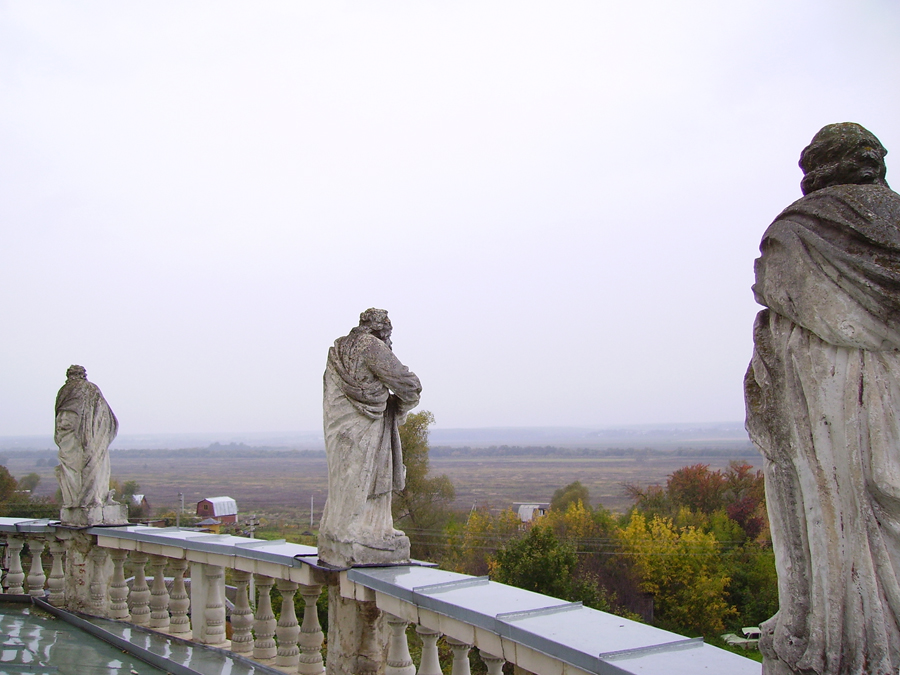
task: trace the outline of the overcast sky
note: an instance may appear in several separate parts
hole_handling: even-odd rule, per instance
[[[854,120],[872,130],[888,149],[888,180],[900,183],[900,89],[900,4],[895,1],[523,2],[38,2],[22,0],[0,6],[0,435],[51,433],[54,398],[70,364],[83,364],[120,419],[122,433],[319,430],[321,423],[321,379],[328,347],[371,305],[391,311],[394,351],[423,381],[422,407],[434,412],[439,427],[587,425],[742,420],[742,378],[751,353],[753,263],[764,228],[800,194],[798,155],[820,126]]]

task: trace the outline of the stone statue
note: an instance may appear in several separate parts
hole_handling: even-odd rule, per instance
[[[329,351],[324,378],[324,434],[328,465],[329,491],[320,526],[318,542],[320,560],[340,568],[356,564],[406,562],[409,558],[409,540],[401,531],[394,529],[391,508],[392,491],[404,488],[405,478],[398,428],[405,421],[406,413],[418,404],[421,387],[419,379],[393,355],[390,338],[392,327],[386,311],[372,308],[361,313],[359,325],[346,336],[337,339]]]
[[[127,522],[127,513],[124,506],[114,502],[109,488],[110,466],[108,447],[117,435],[118,422],[98,387],[86,379],[86,371],[82,366],[74,365],[67,370],[67,380],[56,396],[55,441],[59,448],[59,462],[56,472],[62,495],[61,521],[65,524],[83,526],[102,524],[121,524]]]
[[[900,663],[900,234],[900,196],[885,183],[884,149],[876,137],[858,124],[843,123],[824,127],[801,154],[803,197],[783,211],[764,234],[756,264],[755,298],[765,307],[754,321],[754,354],[744,382],[748,431],[765,458],[766,490],[779,585],[779,612],[762,626],[761,648],[765,675],[897,674]]]

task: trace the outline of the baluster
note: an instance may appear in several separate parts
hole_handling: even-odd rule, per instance
[[[277,587],[282,596],[281,611],[276,630],[277,640],[277,652],[275,666],[281,668],[296,669],[299,663],[299,657],[300,651],[297,644],[300,632],[300,628],[295,614],[294,597],[298,587],[298,583],[279,579],[277,583]]]
[[[93,613],[97,616],[104,617],[108,616],[109,603],[108,594],[108,581],[105,568],[107,560],[108,554],[107,550],[96,545],[90,553],[91,567],[92,571],[90,585],[90,603]]]
[[[416,670],[410,655],[406,632],[408,622],[395,616],[388,614],[386,620],[391,632],[389,643],[385,673],[387,675],[415,675]]]
[[[299,641],[301,652],[298,671],[301,675],[320,675],[325,672],[321,651],[324,641],[324,637],[318,617],[317,602],[321,593],[322,587],[318,585],[301,585],[299,590],[304,600],[304,612]]]
[[[208,564],[203,566],[205,579],[207,586],[206,606],[204,612],[206,623],[204,642],[210,645],[221,645],[226,643],[225,623],[226,613],[224,601],[224,567]]]
[[[169,628],[170,621],[168,608],[169,604],[169,596],[165,581],[165,571],[168,561],[166,557],[158,555],[152,555],[150,561],[150,565],[154,572],[151,594],[150,605],[151,611],[149,623],[149,627],[163,631]]]
[[[9,557],[9,570],[5,582],[7,585],[7,592],[10,594],[25,594],[23,584],[25,580],[25,576],[21,562],[21,552],[24,545],[24,540],[19,537],[8,537],[7,542]]]
[[[147,554],[140,552],[134,552],[131,557],[131,561],[134,573],[130,595],[132,623],[143,626],[149,625],[150,615],[149,604],[151,593],[145,577],[145,566],[149,559]]]
[[[184,576],[188,563],[186,559],[174,559],[169,562],[173,575],[172,591],[169,597],[169,608],[171,613],[169,631],[172,635],[179,635],[192,632],[189,614],[190,606],[190,597],[186,590]]]
[[[273,659],[277,654],[277,647],[274,638],[276,627],[275,617],[272,609],[270,593],[275,581],[270,577],[259,575],[254,575],[255,582],[259,593],[254,627],[255,639],[253,654],[253,660]]]
[[[480,654],[481,658],[487,669],[489,675],[502,675],[502,668],[506,661],[503,657],[500,657],[489,654],[482,651]]]
[[[65,606],[65,580],[64,563],[65,553],[67,546],[66,542],[58,539],[54,539],[49,543],[49,548],[52,558],[51,572],[48,580],[49,598],[49,602],[55,606]]]
[[[468,654],[472,646],[452,638],[447,638],[447,642],[453,652],[452,675],[470,675],[470,664]]]
[[[31,564],[29,573],[27,579],[29,595],[37,597],[44,597],[44,585],[46,581],[46,577],[43,568],[41,556],[45,545],[44,539],[31,539],[29,542],[29,549],[31,557]]]
[[[439,632],[424,627],[420,625],[416,627],[416,632],[421,638],[423,643],[421,660],[417,675],[442,675],[439,660],[437,642],[440,636]]]
[[[124,566],[128,556],[128,551],[123,549],[116,549],[109,552],[113,563],[113,572],[109,588],[110,602],[109,614],[110,618],[123,621],[131,621],[131,616],[128,607],[128,588],[124,573]]]
[[[254,620],[248,597],[248,588],[252,573],[246,571],[234,570],[233,579],[236,586],[236,595],[231,617],[232,631],[232,651],[241,654],[252,654],[254,643],[252,632]]]

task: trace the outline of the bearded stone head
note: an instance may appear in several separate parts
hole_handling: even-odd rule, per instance
[[[887,151],[873,134],[859,124],[848,122],[828,125],[822,128],[802,152],[799,164],[805,175],[801,182],[801,189],[804,195],[820,189],[836,185],[857,184],[872,184],[887,187],[885,157]]]

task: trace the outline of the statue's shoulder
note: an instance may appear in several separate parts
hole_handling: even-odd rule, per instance
[[[775,233],[781,232],[785,227],[813,231],[829,238],[828,231],[835,228],[846,231],[853,231],[864,239],[888,248],[900,250],[900,195],[886,186],[849,184],[832,186],[814,191],[791,204],[778,216],[764,235],[764,239]]]
[[[900,194],[886,186],[865,184],[865,185],[847,184],[827,187],[810,193],[800,198],[785,209],[779,217],[795,212],[823,211],[828,212],[838,208],[850,208],[854,210],[867,210],[875,214],[900,216]]]
[[[354,329],[351,333],[346,336],[337,339],[329,353],[329,361],[340,363],[347,367],[355,367],[350,364],[357,363],[360,359],[365,363],[383,357],[384,353],[390,353],[390,350],[382,340],[368,332]]]

